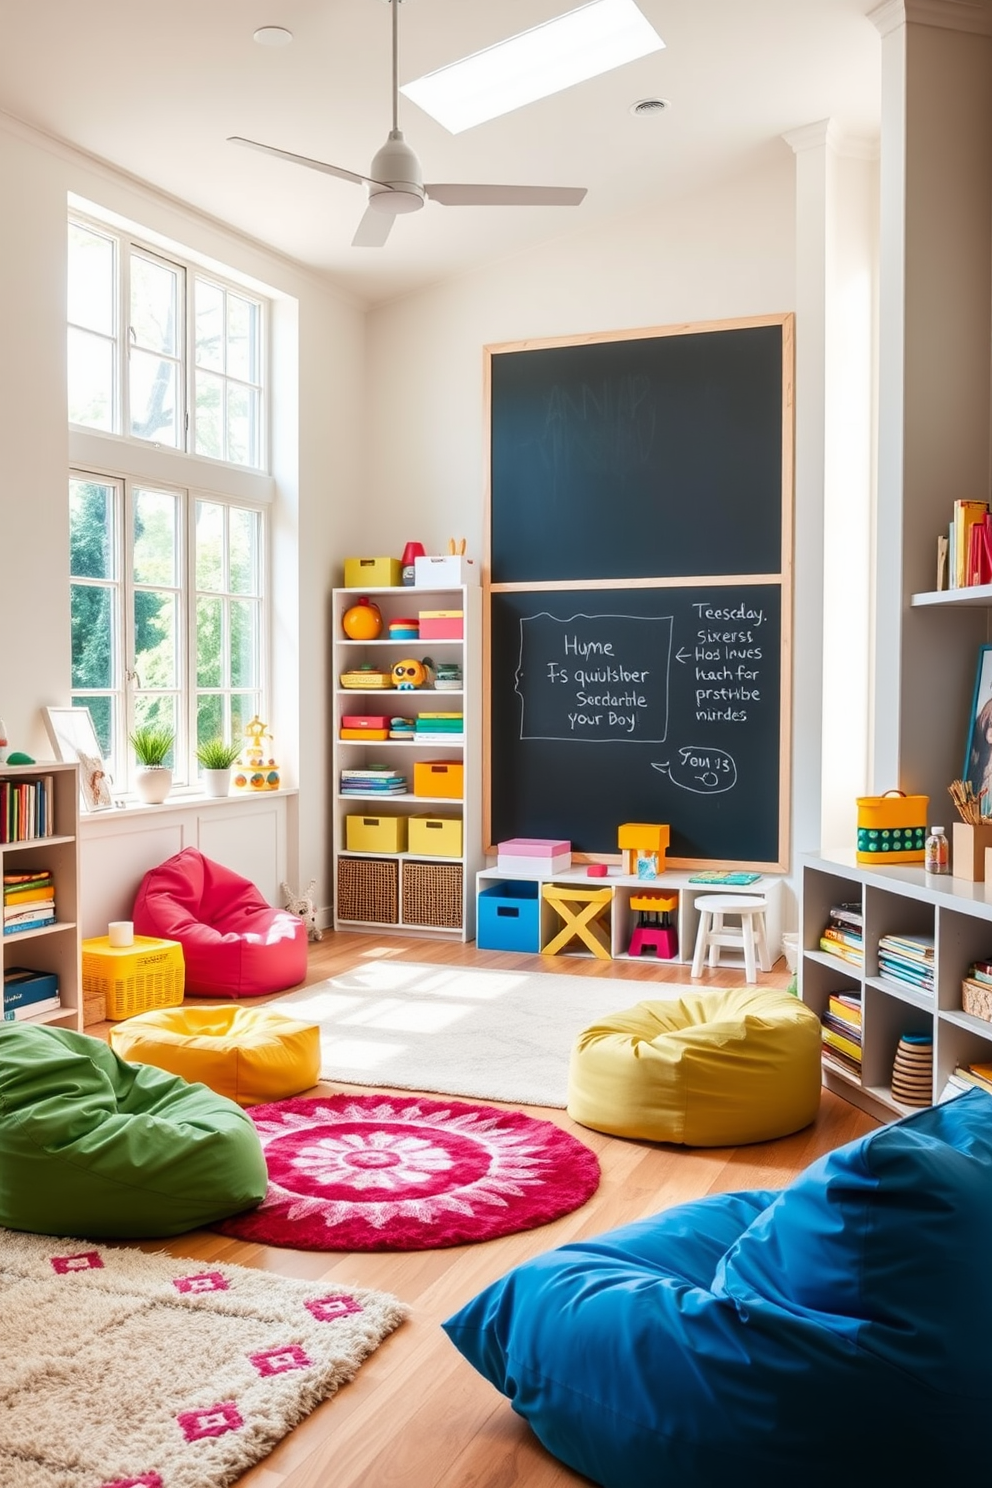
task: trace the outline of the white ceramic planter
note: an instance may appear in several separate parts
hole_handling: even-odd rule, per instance
[[[209,797],[223,797],[229,795],[231,782],[231,769],[210,769],[202,768],[201,777],[205,794]]]
[[[161,804],[166,800],[171,789],[173,773],[170,768],[163,766],[153,766],[149,767],[139,767],[136,775],[135,784],[136,793],[145,804]]]

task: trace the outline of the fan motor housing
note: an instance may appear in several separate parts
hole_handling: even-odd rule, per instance
[[[422,208],[426,200],[420,163],[415,153],[405,142],[401,130],[391,131],[387,141],[374,157],[370,169],[370,177],[381,186],[369,185],[369,206],[393,214],[408,213]]]

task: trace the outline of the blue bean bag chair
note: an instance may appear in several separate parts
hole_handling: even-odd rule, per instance
[[[992,1390],[992,1097],[978,1089],[873,1132],[815,1162],[788,1189],[713,1196],[533,1259],[484,1290],[443,1325],[453,1343],[511,1402],[551,1453],[604,1488],[760,1488],[791,1483],[813,1488],[876,1484],[928,1488],[951,1473],[958,1481],[988,1481]]]

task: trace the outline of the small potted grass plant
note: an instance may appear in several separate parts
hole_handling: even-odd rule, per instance
[[[139,768],[136,774],[135,785],[137,794],[145,804],[160,804],[165,801],[171,789],[173,777],[172,768],[166,763],[175,742],[175,731],[166,725],[151,723],[138,726],[129,737]]]
[[[200,764],[205,793],[209,796],[228,796],[230,789],[231,769],[241,753],[240,746],[226,743],[222,738],[216,737],[201,744],[197,750],[197,759]]]

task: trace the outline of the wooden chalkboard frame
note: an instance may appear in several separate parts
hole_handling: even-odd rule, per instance
[[[487,852],[496,851],[492,839],[492,596],[509,591],[532,593],[572,590],[589,591],[615,589],[620,582],[625,588],[654,589],[756,585],[778,585],[781,592],[781,638],[779,676],[778,853],[775,860],[668,857],[669,865],[676,868],[747,868],[765,872],[786,872],[789,866],[791,778],[794,438],[794,314],[763,316],[491,344],[484,347],[484,432],[486,455],[483,586],[483,834]],[[493,485],[492,476],[493,422],[493,362],[502,355],[556,347],[584,347],[610,342],[631,342],[652,338],[744,330],[756,327],[781,327],[781,551],[778,571],[765,573],[680,575],[673,577],[585,577],[579,573],[566,578],[493,583],[492,578]],[[577,861],[620,862],[619,853],[576,853]]]

